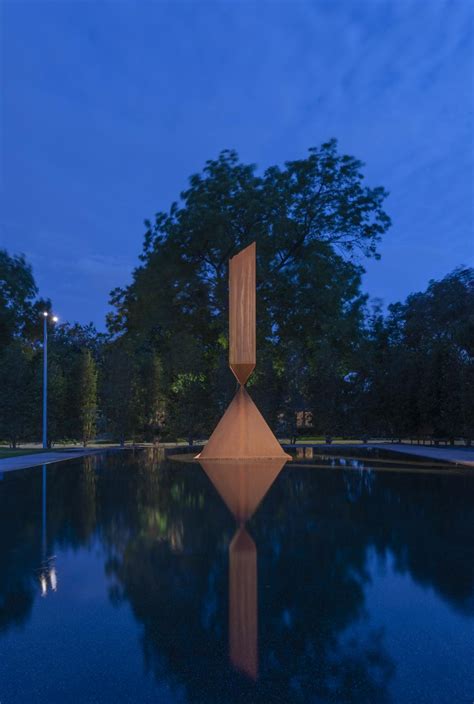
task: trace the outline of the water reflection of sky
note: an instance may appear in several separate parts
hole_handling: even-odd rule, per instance
[[[277,477],[244,528],[255,548],[258,591],[258,678],[254,681],[238,672],[229,659],[229,547],[239,525],[199,465],[158,465],[141,456],[126,459],[95,460],[48,468],[47,545],[42,541],[42,470],[8,476],[0,485],[0,700],[7,702],[205,702],[279,701],[370,702],[438,702],[469,701],[474,689],[472,658],[474,643],[474,478],[374,472],[344,469],[317,470],[287,466]],[[45,599],[38,578],[45,549],[48,556],[54,556],[55,591],[49,574]]]
[[[465,617],[458,613],[445,601],[439,598],[432,586],[424,586],[414,581],[409,574],[397,571],[393,554],[389,552],[382,560],[373,551],[368,553],[368,568],[372,579],[364,592],[369,621],[375,626],[383,629],[385,648],[396,664],[396,669],[391,688],[394,702],[403,701],[407,691],[406,683],[410,683],[410,695],[413,701],[424,703],[443,701],[443,692],[451,692],[451,702],[464,701],[469,691],[473,691],[474,679],[473,668],[474,622],[472,618],[467,629]]]

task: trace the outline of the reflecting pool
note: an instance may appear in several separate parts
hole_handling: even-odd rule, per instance
[[[0,702],[4,704],[33,703],[207,702],[270,702],[436,704],[474,702],[474,473],[393,458],[303,454],[283,466],[262,466],[261,471],[161,459],[150,450],[97,456],[0,475]]]

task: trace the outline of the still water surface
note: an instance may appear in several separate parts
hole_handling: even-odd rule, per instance
[[[474,475],[445,473],[440,466],[415,474],[408,464],[333,457],[313,459],[313,465],[297,460],[280,469],[270,466],[254,472],[160,460],[157,456],[143,451],[113,454],[4,474],[0,482],[0,700],[2,704],[170,702],[262,702],[470,704],[474,699]]]

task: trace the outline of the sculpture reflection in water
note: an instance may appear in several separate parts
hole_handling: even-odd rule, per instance
[[[197,459],[209,461],[226,460],[249,460],[292,459],[284,451],[246,390],[245,385],[256,364],[256,244],[252,243],[229,261],[229,366],[238,383],[238,389],[232,401]]]
[[[257,546],[246,528],[246,524],[254,514],[261,502],[285,464],[286,459],[259,461],[257,468],[255,462],[244,462],[240,461],[220,463],[200,461],[202,467],[222,499],[235,518],[238,527],[229,545],[229,655],[234,667],[252,679],[258,678],[258,597]]]
[[[257,547],[245,527],[289,457],[283,450],[246,390],[245,385],[256,364],[256,244],[252,243],[229,261],[229,366],[238,381],[238,388],[233,400],[197,459],[236,520],[238,528],[229,546],[229,646],[230,658],[235,668],[255,680],[258,674]]]

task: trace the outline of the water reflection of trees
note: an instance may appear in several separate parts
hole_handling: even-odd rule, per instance
[[[5,474],[0,484],[0,631],[25,622],[29,616],[37,593],[45,590],[44,580],[50,583],[45,587],[54,586],[51,581],[56,579],[51,557],[57,547],[79,548],[91,541],[97,526],[95,489],[97,481],[94,462],[91,457],[82,462],[63,465],[60,470],[54,466],[46,468],[47,488],[43,484],[44,476],[42,467]]]
[[[291,701],[384,702],[392,666],[384,654],[383,634],[350,627],[364,618],[368,548],[394,555],[396,569],[410,574],[419,584],[432,587],[445,600],[468,617],[474,615],[474,488],[472,478],[390,473],[359,476],[351,471],[286,468],[247,527],[258,547],[259,637],[260,677],[256,684],[245,681],[229,668],[227,634],[228,546],[235,529],[234,521],[198,466],[152,462],[142,452],[124,462],[121,455],[48,469],[48,550],[77,549],[99,540],[103,547],[113,603],[128,602],[143,628],[142,642],[145,661],[150,669],[178,687],[185,685],[190,699],[213,701]],[[0,629],[20,624],[28,618],[38,588],[34,577],[41,556],[41,471],[29,469],[29,473],[6,475],[0,485]]]
[[[8,481],[10,475],[5,475],[0,485],[0,633],[13,626],[20,626],[28,619],[34,601],[35,589],[34,573],[39,568],[41,560],[41,545],[40,518],[41,498],[41,478],[38,473],[29,481],[25,480],[22,473],[18,473],[14,481]]]

